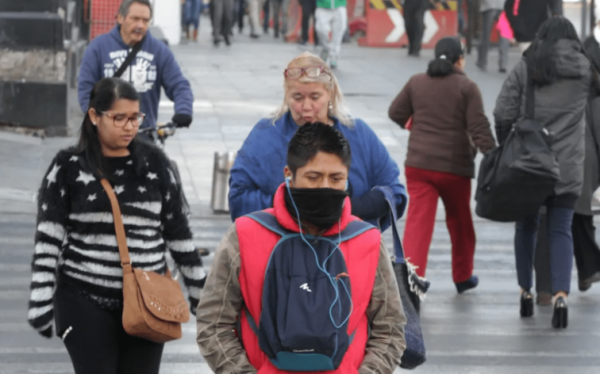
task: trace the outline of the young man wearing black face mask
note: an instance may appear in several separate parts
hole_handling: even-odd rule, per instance
[[[340,132],[328,125],[316,123],[301,126],[290,142],[285,170],[286,182],[279,187],[274,199],[274,207],[239,218],[224,237],[217,252],[197,310],[197,341],[202,354],[215,373],[239,372],[268,374],[289,371],[310,371],[331,370],[335,373],[392,373],[398,365],[406,344],[404,337],[405,318],[394,273],[378,230],[353,216],[346,191],[351,155],[348,143]],[[324,360],[333,364],[319,368]],[[334,341],[336,346],[329,350],[327,345]]]

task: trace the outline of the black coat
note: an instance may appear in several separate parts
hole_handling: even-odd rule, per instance
[[[555,195],[580,196],[582,190],[585,149],[585,118],[584,114],[592,82],[592,73],[589,60],[584,54],[579,43],[574,41],[563,39],[556,43],[555,62],[561,79],[550,85],[535,88],[535,119],[554,135],[551,147],[558,157],[561,177],[555,188]],[[497,99],[494,113],[496,132],[501,143],[514,123],[525,115],[525,91],[527,79],[527,63],[524,57],[508,76]]]
[[[529,42],[533,41],[540,26],[552,15],[562,15],[562,0],[520,0],[518,11],[518,15],[514,15],[513,9],[516,0],[506,0],[504,8],[508,20],[514,33],[514,36],[517,42]]]

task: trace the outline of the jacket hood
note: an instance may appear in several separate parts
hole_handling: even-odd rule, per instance
[[[555,61],[557,72],[561,78],[569,78],[571,79],[584,77],[590,72],[590,63],[587,57],[583,53],[580,43],[572,40],[562,39],[557,42],[555,49]]]

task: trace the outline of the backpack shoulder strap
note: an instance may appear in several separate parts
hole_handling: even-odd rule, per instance
[[[356,237],[371,229],[376,229],[376,227],[366,222],[358,220],[350,222],[342,232],[341,235],[341,242],[347,241]]]
[[[254,212],[245,216],[255,221],[261,225],[269,230],[278,234],[282,237],[291,233],[290,231],[282,227],[280,223],[277,220],[275,216],[267,212],[263,211],[257,211],[259,212]]]

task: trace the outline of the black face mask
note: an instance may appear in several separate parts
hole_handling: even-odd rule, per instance
[[[299,212],[301,221],[313,224],[321,230],[325,230],[330,228],[341,219],[344,200],[348,196],[347,192],[329,188],[288,188],[285,192],[285,201],[286,207],[291,216],[296,220]],[[289,191],[291,191],[291,198]]]

